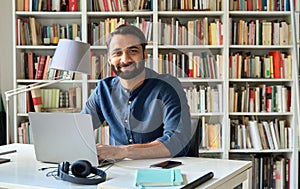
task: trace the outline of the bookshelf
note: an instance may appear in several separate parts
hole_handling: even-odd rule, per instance
[[[299,55],[300,51],[300,4],[297,0],[295,3],[295,23],[296,31],[296,35],[295,39],[296,37],[297,47],[296,45],[297,51],[297,55],[298,71],[299,69],[300,61],[299,57],[300,57]],[[300,150],[300,145],[299,138],[298,139],[298,152],[299,150],[298,155],[298,171],[300,168],[300,164],[299,157],[300,153],[299,148]],[[298,181],[300,178],[300,174],[298,174]],[[299,133],[298,138],[299,136],[300,138],[300,130],[299,128]],[[300,82],[300,74],[298,78],[299,80]],[[299,189],[299,185],[298,183],[298,187]],[[298,104],[299,106],[299,103]]]
[[[299,43],[295,44],[295,20],[298,29],[297,36],[299,41],[299,2],[294,16],[293,1],[289,1],[291,10],[266,10],[256,11],[240,9],[239,1],[227,0],[206,1],[207,4],[195,5],[196,9],[188,6],[182,7],[177,6],[178,1],[169,1],[157,0],[147,1],[143,9],[131,6],[126,9],[139,9],[134,11],[126,11],[119,9],[112,11],[98,11],[103,8],[93,0],[81,0],[77,11],[73,12],[31,11],[15,11],[13,15],[13,31],[16,36],[16,20],[33,17],[43,25],[51,26],[56,23],[61,25],[72,24],[77,24],[79,40],[91,43],[91,67],[99,69],[90,75],[82,75],[74,80],[68,80],[50,87],[66,90],[72,87],[81,87],[81,101],[83,105],[99,79],[111,75],[105,58],[106,48],[104,44],[105,35],[119,23],[125,22],[137,25],[144,31],[148,41],[148,59],[147,66],[159,72],[171,74],[179,78],[189,98],[192,117],[199,119],[205,127],[201,127],[201,132],[208,135],[201,134],[199,155],[206,157],[214,157],[228,159],[233,158],[237,159],[244,158],[256,161],[261,157],[284,157],[280,160],[289,160],[289,181],[291,188],[296,188],[298,184],[298,152],[299,123],[298,125],[299,103],[298,68],[296,62],[299,49]],[[234,141],[240,132],[242,137],[242,130],[247,131],[250,126],[243,123],[259,124],[263,121],[279,125],[280,120],[284,120],[291,140],[286,139],[286,146],[274,148],[269,146],[264,149],[247,147],[247,140]],[[34,51],[38,55],[53,55],[55,48],[55,43],[51,45],[19,45],[15,36],[14,40],[13,77],[14,87],[31,83],[48,81],[42,80],[26,79],[22,76],[20,54]],[[255,25],[264,25],[264,29],[250,31],[260,33],[275,23],[279,23],[279,28],[283,25],[287,27],[287,32],[280,32],[290,37],[286,42],[287,37],[281,37],[272,42],[271,34],[264,37],[265,41],[255,42],[263,39],[258,37],[246,38],[249,34],[241,32]],[[289,72],[278,72],[277,66],[275,72],[256,72],[255,69],[268,70],[267,67],[263,69],[262,64],[271,61],[270,57],[277,54],[285,60],[285,66]],[[270,107],[266,97],[262,96],[262,91],[269,92],[271,87],[283,91],[281,97],[289,97],[279,106]],[[26,111],[21,113],[17,111],[19,105],[15,96],[12,142],[18,142],[17,126],[27,117]],[[248,62],[260,59],[258,67],[242,66],[244,62]],[[17,9],[18,2],[24,0],[16,0],[13,4],[13,11]],[[231,28],[240,25],[240,32]],[[210,143],[209,138],[216,139],[214,143]],[[250,93],[257,96],[250,100]],[[242,72],[241,68],[249,68]],[[274,104],[274,95],[273,100],[267,99]],[[212,131],[209,135],[206,130]],[[243,95],[243,101],[239,101]],[[248,6],[252,5],[250,0]],[[256,119],[256,123],[251,121]]]
[[[256,188],[274,186],[270,173],[265,171],[261,164],[267,165],[268,170],[275,170],[280,173],[278,167],[284,167],[286,171],[281,173],[283,175],[289,175],[283,183],[275,179],[276,186],[281,184],[293,188],[298,186],[296,180],[299,178],[291,176],[299,171],[291,169],[293,162],[298,165],[298,141],[298,99],[299,92],[298,85],[297,72],[291,72],[291,70],[298,70],[297,63],[297,51],[295,43],[295,29],[293,9],[293,4],[290,0],[290,8],[286,8],[284,3],[281,9],[273,9],[274,7],[266,6],[264,11],[262,6],[260,11],[255,11],[248,6],[248,10],[239,4],[229,7],[230,26],[232,29],[229,36],[230,42],[228,47],[229,51],[229,75],[228,79],[229,87],[229,100],[230,138],[229,158],[241,158],[244,156],[252,157],[254,165],[254,177],[253,187]],[[284,69],[276,68],[276,54],[285,61],[280,61]],[[278,126],[282,128],[280,132],[282,137],[276,137],[276,131]],[[273,58],[273,65],[268,66],[270,58]],[[287,23],[289,30],[282,31]],[[291,133],[284,139],[283,133]],[[293,140],[288,145],[288,138]],[[295,100],[287,100],[293,96]],[[279,97],[284,95],[287,99]],[[250,145],[247,140],[252,140]],[[286,60],[292,60],[287,64]],[[276,90],[276,96],[274,96],[274,90]],[[263,177],[259,172],[264,173]],[[256,62],[261,62],[260,66]]]

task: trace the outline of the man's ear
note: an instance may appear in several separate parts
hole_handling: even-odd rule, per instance
[[[143,59],[146,60],[148,59],[148,54],[146,48],[143,53]]]

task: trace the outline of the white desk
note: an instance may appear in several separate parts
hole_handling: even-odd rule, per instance
[[[43,167],[57,167],[57,165],[43,163],[36,161],[34,151],[33,145],[15,144],[9,144],[11,145],[0,146],[0,152],[14,149],[18,152],[0,156],[4,158],[10,158],[12,162],[0,164],[0,188],[29,188],[33,189],[38,188],[62,188],[66,189],[71,188],[79,188],[96,189],[97,185],[90,186],[78,185],[56,179],[52,177],[46,177],[46,174],[53,169],[49,169],[42,171],[37,170]],[[210,188],[229,189],[243,182],[243,188],[251,188],[251,184],[252,166],[251,162],[243,161],[236,161],[216,159],[200,158],[194,158],[182,157],[180,158],[173,158],[177,160],[182,161],[183,165],[179,166],[184,177],[189,182],[190,182],[204,174],[210,170],[214,172],[215,177],[199,187],[200,188]],[[124,188],[135,188],[134,183],[136,170],[140,168],[148,168],[150,164],[161,161],[167,158],[162,159],[134,160],[125,160],[117,163],[107,171],[107,181],[100,184],[103,185],[118,186]],[[172,188],[181,188],[179,187],[171,187]],[[166,189],[170,187],[165,187],[163,188]]]

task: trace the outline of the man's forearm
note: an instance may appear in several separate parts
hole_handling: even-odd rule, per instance
[[[159,141],[154,141],[149,143],[143,144],[137,144],[118,146],[113,146],[97,144],[97,151],[99,158],[99,160],[108,159],[121,159],[125,158],[136,159],[157,158],[164,157],[170,157],[170,153],[168,149]]]
[[[136,144],[128,145],[126,148],[127,156],[126,154],[127,158],[134,159],[156,158],[166,157],[170,157],[171,155],[169,151],[165,146],[164,144],[159,141],[154,141],[149,143],[143,144]]]

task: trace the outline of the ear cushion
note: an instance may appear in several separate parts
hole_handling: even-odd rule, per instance
[[[79,177],[83,177],[83,178],[88,176],[88,175],[92,173],[92,166],[90,162],[86,160],[79,160],[77,161],[73,163],[72,162],[71,168],[70,168],[73,175]]]

